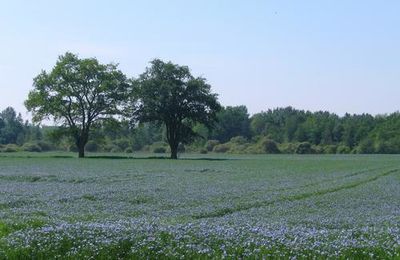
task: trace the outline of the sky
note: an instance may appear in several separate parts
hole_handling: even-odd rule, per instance
[[[250,114],[278,107],[291,106],[312,111],[325,110],[342,115],[346,112],[380,114],[389,113],[400,110],[400,1],[338,0],[271,1],[243,0],[174,0],[142,1],[60,0],[12,1],[0,0],[0,110],[12,106],[26,118],[30,118],[23,103],[32,87],[32,79],[43,70],[49,71],[55,64],[58,57],[68,51],[78,54],[81,58],[95,57],[103,63],[117,62],[121,70],[129,77],[136,77],[143,72],[153,58],[158,58],[190,67],[193,75],[205,77],[224,106],[246,105]]]

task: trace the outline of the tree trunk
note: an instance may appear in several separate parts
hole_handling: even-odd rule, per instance
[[[178,145],[172,144],[171,146],[170,144],[171,154],[170,158],[173,159],[178,159],[178,155],[177,157],[178,151]]]
[[[80,158],[84,158],[85,156],[85,145],[80,144],[78,147],[78,154],[79,152],[78,157]]]
[[[170,158],[173,159],[178,159],[178,155],[179,137],[180,139],[178,128],[179,130],[179,128],[176,123],[172,122],[171,124],[166,124],[167,134],[167,140],[169,144],[171,152]]]
[[[78,150],[78,157],[80,158],[84,158],[85,156],[85,145],[87,144],[88,140],[88,133],[84,133],[77,137],[76,143]]]

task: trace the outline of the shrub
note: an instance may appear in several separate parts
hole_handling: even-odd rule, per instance
[[[208,152],[208,150],[204,148],[200,149],[199,153],[200,151],[200,154],[207,154]]]
[[[276,142],[273,140],[266,138],[265,138],[260,141],[260,147],[262,152],[269,154],[275,154],[280,153],[280,151]]]
[[[312,154],[313,153],[317,154],[321,154],[325,153],[324,146],[318,145],[311,145]]]
[[[149,145],[144,145],[141,150],[145,152],[150,152],[151,150],[151,146]]]
[[[26,143],[22,146],[22,150],[24,151],[31,152],[42,152],[42,150],[40,146],[38,144],[34,143]]]
[[[17,145],[13,144],[8,144],[8,146],[7,144],[3,150],[3,152],[9,153],[14,152],[18,152],[19,148]]]
[[[133,148],[129,147],[125,149],[125,153],[133,153]]]
[[[368,138],[367,138],[363,140],[362,140],[358,146],[357,149],[357,153],[364,154],[370,154],[375,152],[374,144],[372,140]]]
[[[37,141],[37,144],[41,149],[44,153],[44,151],[49,151],[54,150],[54,146],[51,144],[47,142],[43,141],[39,141],[38,143]]]
[[[68,151],[73,152],[78,152],[78,149],[76,145],[70,145],[68,149]]]
[[[292,154],[296,152],[297,146],[296,144],[292,143],[287,143],[280,145],[279,150],[283,153],[288,154]]]
[[[132,149],[135,151],[141,151],[139,150],[143,149],[143,145],[139,142],[134,141],[132,144]]]
[[[351,150],[348,146],[344,145],[339,145],[337,148],[336,153],[341,154],[348,154],[352,151]]]
[[[114,144],[107,144],[109,145],[105,145],[102,150],[105,152],[109,152],[113,153],[122,152],[123,150],[118,146]]]
[[[328,154],[335,154],[337,152],[337,148],[339,148],[335,145],[327,145],[323,147],[323,153]]]
[[[240,144],[245,144],[247,143],[247,139],[245,137],[241,136],[234,136],[236,137],[232,137],[229,142],[231,143]]]
[[[99,147],[97,143],[93,141],[89,141],[86,145],[85,148],[86,151],[91,152],[97,152],[99,149]]]
[[[151,151],[154,153],[167,153],[168,149],[168,144],[164,142],[156,142],[151,145],[150,150]]]
[[[112,149],[109,151],[112,153],[117,153],[122,152],[122,149],[118,146],[114,145]]]
[[[157,147],[153,148],[153,153],[166,153],[167,149],[164,147]]]
[[[206,142],[205,149],[208,151],[213,151],[215,146],[220,144],[221,143],[217,140],[209,140]]]
[[[229,151],[230,149],[229,145],[227,144],[218,144],[220,145],[216,145],[213,150],[214,152],[219,153],[225,153]]]
[[[117,139],[119,140],[115,140],[114,143],[117,146],[122,150],[124,150],[130,146],[129,140],[125,139]]]
[[[248,154],[260,154],[265,153],[262,149],[259,144],[252,144],[254,145],[250,145],[246,148],[245,153]]]
[[[311,144],[308,142],[303,142],[298,144],[295,152],[297,154],[311,154],[316,152],[312,149],[312,148]]]
[[[227,143],[228,147],[230,147],[228,151],[230,153],[237,154],[241,154],[246,153],[248,146],[248,144],[231,144]]]
[[[386,141],[382,141],[382,140],[377,142],[376,149],[375,151],[378,153],[385,154],[395,154],[400,153],[400,143],[398,139],[394,138],[391,139]]]

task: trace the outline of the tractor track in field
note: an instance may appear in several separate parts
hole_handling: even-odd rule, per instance
[[[288,191],[293,190],[302,189],[322,184],[331,182],[337,180],[342,180],[347,178],[352,177],[371,172],[385,169],[391,167],[380,167],[378,168],[366,169],[354,172],[335,178],[333,178],[329,177],[322,180],[302,185],[296,186],[292,186],[280,188],[275,188],[263,190],[260,189],[253,192],[248,195],[244,196],[250,198],[259,194],[277,191]],[[243,198],[243,196],[239,196],[241,197],[236,197],[239,198]]]
[[[241,204],[231,207],[222,208],[211,212],[207,212],[191,216],[195,219],[211,218],[216,217],[221,217],[235,213],[252,209],[264,207],[276,204],[282,202],[290,202],[302,200],[317,196],[322,196],[328,194],[333,193],[344,190],[356,188],[357,187],[368,183],[373,182],[381,178],[400,171],[400,168],[396,168],[376,175],[367,179],[327,189],[318,190],[310,192],[303,193],[295,195],[284,196],[280,198],[270,201],[260,201],[252,203],[246,204]]]

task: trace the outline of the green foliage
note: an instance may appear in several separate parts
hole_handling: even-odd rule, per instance
[[[157,142],[153,143],[150,147],[150,151],[154,153],[166,153],[167,151],[168,144],[164,142]]]
[[[201,148],[199,152],[201,154],[207,154],[208,152],[208,150],[204,148]]]
[[[118,139],[114,141],[113,140],[113,144],[116,146],[122,151],[126,150],[129,146],[130,148],[130,143],[128,139]]]
[[[133,149],[131,147],[127,147],[129,148],[126,148],[124,152],[127,153],[133,153]]]
[[[351,151],[350,147],[349,147],[345,145],[339,145],[337,148],[336,153],[341,154],[349,154]]]
[[[42,152],[42,149],[38,144],[34,143],[26,143],[22,146],[22,150],[24,151],[31,152]]]
[[[68,151],[71,152],[78,152],[78,147],[76,145],[72,144],[70,146],[69,144]]]
[[[169,144],[171,151],[171,158],[176,159],[178,150],[179,143],[190,143],[196,135],[192,129],[195,124],[200,123],[210,128],[216,119],[216,114],[221,107],[217,101],[217,95],[211,92],[211,86],[207,84],[205,79],[200,77],[196,78],[192,76],[188,67],[175,64],[170,62],[166,63],[157,59],[151,62],[151,66],[143,73],[135,83],[137,88],[136,93],[136,104],[133,117],[141,122],[160,122],[164,124],[166,128],[166,138]]]
[[[226,143],[222,144],[215,145],[213,149],[214,152],[219,153],[227,153],[239,154],[248,153],[248,150],[251,144],[249,143],[248,143],[247,139],[242,136],[235,136],[237,137],[232,137],[230,141]]]
[[[357,149],[357,153],[364,154],[371,154],[375,152],[374,142],[369,138],[365,138],[367,139],[362,140],[360,144],[358,145]]]
[[[378,120],[368,114],[358,115],[351,115],[347,114],[341,118],[334,114],[320,111],[312,113],[307,111],[293,109],[291,106],[286,108],[279,108],[256,114],[252,116],[250,125],[253,135],[261,135],[277,141],[281,143],[288,142],[292,143],[301,142],[308,142],[312,145],[327,145],[343,143],[351,148],[356,146],[373,130],[376,125]]]
[[[9,144],[5,146],[2,150],[2,152],[9,153],[17,152],[21,150],[20,149],[17,145],[13,144]]]
[[[312,147],[312,145],[308,142],[301,142],[303,143],[299,143],[296,148],[295,153],[298,154],[310,154],[315,153],[315,151]]]
[[[156,147],[154,148],[153,149],[153,153],[166,153],[167,151],[168,150],[164,147]]]
[[[250,129],[250,121],[248,112],[246,107],[242,105],[243,106],[239,106],[233,107],[229,106],[222,109],[217,115],[217,122],[216,126],[212,132],[211,138],[219,140],[221,142],[225,142],[229,141],[232,137],[239,136],[243,136],[246,138],[250,138],[251,134]]]
[[[48,151],[54,150],[54,146],[50,143],[45,141],[37,141],[36,143],[40,148],[43,152]]]
[[[220,153],[225,153],[229,151],[230,150],[230,146],[227,144],[221,144],[214,146],[213,151],[213,152]]]
[[[335,154],[337,152],[338,148],[338,146],[336,145],[327,145],[323,147],[323,153],[328,154]]]
[[[280,151],[276,142],[273,140],[267,138],[263,138],[260,142],[259,140],[259,146],[262,152],[264,153],[271,154],[275,154],[280,153]]]
[[[99,147],[97,143],[93,141],[90,141],[86,144],[85,149],[86,151],[91,152],[95,152],[99,151]]]
[[[8,107],[0,113],[0,144],[22,144],[24,140],[24,126],[21,114],[17,114],[13,107]]]
[[[280,145],[279,144],[279,149],[282,153],[287,154],[293,154],[295,153],[297,148],[297,144],[295,143],[284,143]]]
[[[206,142],[205,149],[208,151],[213,151],[213,150],[215,146],[220,144],[221,143],[217,140],[209,140]]]
[[[39,122],[45,119],[53,118],[55,122],[59,122],[68,129],[68,133],[74,138],[79,151],[79,157],[84,157],[84,148],[89,139],[89,132],[92,125],[106,117],[121,113],[120,106],[128,100],[129,88],[125,75],[117,69],[116,65],[112,64],[102,65],[95,58],[87,59],[79,59],[78,56],[67,52],[64,56],[60,56],[55,66],[50,73],[43,71],[34,79],[34,88],[29,94],[25,104],[27,108],[33,115],[33,122]]]

